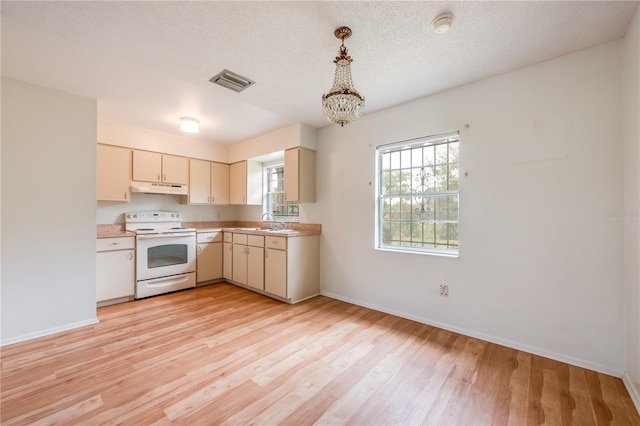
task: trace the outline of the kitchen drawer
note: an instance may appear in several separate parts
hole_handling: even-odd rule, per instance
[[[247,239],[248,235],[246,234],[242,234],[234,233],[233,236],[233,243],[236,244],[242,244],[246,245],[247,243]]]
[[[204,243],[221,242],[222,240],[222,232],[204,232],[202,233],[197,233],[197,238],[196,236],[197,243]]]
[[[252,235],[248,235],[248,245],[258,247],[264,247],[264,236]]]
[[[283,237],[274,237],[268,236],[265,240],[265,247],[267,248],[285,250],[287,249],[287,238]]]
[[[135,249],[135,237],[116,237],[114,238],[102,238],[96,239],[96,251],[100,252],[103,251],[111,251],[116,250]]]
[[[224,242],[228,242],[232,243],[233,241],[233,233],[229,232],[224,232],[223,234],[223,238]]]

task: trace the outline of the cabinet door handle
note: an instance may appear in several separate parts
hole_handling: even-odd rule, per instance
[[[198,249],[198,253],[201,253],[202,249],[202,248],[203,247],[199,246],[196,248]]]
[[[167,180],[166,176],[166,172],[163,176],[163,180],[166,181]]]
[[[265,258],[268,258],[268,252],[270,251],[266,250],[265,251]]]
[[[157,176],[157,180],[160,181],[161,179],[161,177],[159,173]]]
[[[129,259],[127,260],[132,260],[133,258],[133,253],[131,252],[129,252],[127,258]]]
[[[124,200],[127,200],[128,195],[126,191],[124,194]]]

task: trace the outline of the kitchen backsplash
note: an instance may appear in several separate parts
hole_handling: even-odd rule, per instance
[[[189,205],[180,203],[180,196],[172,195],[133,193],[130,203],[118,203],[101,201],[97,202],[96,215],[96,224],[113,224],[124,223],[124,213],[136,211],[147,211],[156,210],[173,211],[181,213],[184,221],[235,221],[240,215],[239,210],[247,208],[245,206]]]

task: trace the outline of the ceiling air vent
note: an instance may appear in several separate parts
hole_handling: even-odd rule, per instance
[[[252,85],[256,83],[255,82],[247,78],[225,69],[221,72],[209,80],[211,82],[227,88],[237,92],[240,92]]]

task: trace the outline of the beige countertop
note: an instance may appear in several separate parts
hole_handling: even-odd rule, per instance
[[[118,224],[112,225],[106,224],[98,224],[97,227],[97,238],[106,238],[129,237],[135,237],[135,233],[125,230],[123,224]]]
[[[270,231],[268,229],[272,222],[252,221],[209,221],[207,222],[183,222],[181,226],[189,228],[195,228],[197,232],[209,232],[222,230],[228,232],[287,237],[295,237],[317,235],[321,235],[321,224],[285,223],[285,231]],[[124,224],[99,224],[97,227],[97,238],[134,237],[136,233],[124,230]]]

